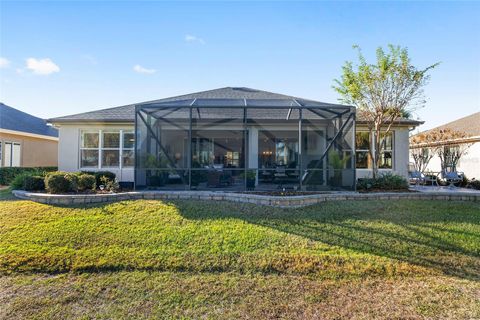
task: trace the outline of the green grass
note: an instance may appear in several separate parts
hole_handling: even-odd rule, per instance
[[[176,201],[131,201],[77,208],[44,205],[27,201],[15,201],[4,195],[0,206],[0,303],[7,297],[9,302],[5,316],[16,314],[32,317],[36,314],[40,317],[79,317],[83,314],[97,318],[125,318],[131,310],[138,317],[156,317],[161,313],[176,317],[251,318],[319,318],[317,307],[326,310],[325,319],[341,313],[346,318],[361,314],[360,305],[370,310],[365,318],[388,316],[425,317],[480,317],[480,298],[472,301],[471,297],[480,297],[480,203],[437,201],[381,201],[327,202],[320,205],[299,209],[282,209],[226,202]],[[387,294],[396,307],[382,301]]]

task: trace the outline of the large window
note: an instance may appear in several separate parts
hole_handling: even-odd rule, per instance
[[[383,139],[383,144],[381,149],[382,151],[380,154],[379,164],[379,168],[384,169],[392,169],[393,167],[393,136],[392,132],[387,133],[389,134],[381,134],[381,139]]]
[[[356,131],[356,169],[371,169],[373,165],[372,164],[372,160],[370,154],[371,142],[370,133],[365,131]],[[379,159],[379,165],[378,163],[380,169],[393,169],[393,133],[389,132],[388,134],[381,133],[381,139],[383,139],[383,142]]]
[[[372,163],[370,153],[370,141],[371,141],[369,132],[356,131],[356,136],[356,169],[372,168]]]
[[[80,155],[80,166],[83,168],[108,168],[133,167],[134,163],[134,133],[131,131],[115,130],[83,130],[81,132]]]
[[[135,135],[133,131],[125,131],[123,132],[123,136],[122,163],[123,167],[133,167],[134,165],[134,141],[135,143],[134,137]]]
[[[102,148],[102,167],[119,167],[120,161],[120,131],[103,131]]]
[[[80,154],[80,166],[83,168],[98,167],[99,163],[99,131],[82,131],[81,137]]]

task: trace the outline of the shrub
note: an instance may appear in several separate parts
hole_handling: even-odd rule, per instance
[[[53,193],[64,193],[73,191],[77,191],[78,185],[78,177],[76,174],[64,172],[55,172],[45,175],[45,187],[48,192]]]
[[[82,173],[78,175],[78,190],[82,191],[91,190],[95,190],[96,188],[96,179],[94,175]]]
[[[389,173],[386,173],[379,177],[375,178],[369,178],[359,179],[357,183],[357,189],[361,191],[376,190],[408,190],[408,181],[402,176],[397,175]]]
[[[116,176],[113,172],[107,171],[83,171],[80,173],[89,174],[95,176],[96,182],[96,186],[98,186],[105,183],[102,183],[101,179],[104,175],[108,180],[109,181],[114,181],[116,177]]]
[[[24,190],[29,191],[35,191],[44,190],[45,188],[44,177],[38,176],[33,176],[29,175],[31,176],[26,176],[24,182]]]
[[[36,175],[43,176],[49,172],[55,171],[58,169],[55,167],[33,167],[29,168],[17,167],[2,167],[0,170],[0,185],[10,185],[16,176],[25,173],[33,173]]]
[[[28,172],[24,172],[16,175],[13,179],[10,184],[10,188],[13,190],[24,190],[25,186],[25,180],[32,175],[32,174]]]
[[[480,180],[477,180],[474,179],[470,180],[469,184],[471,188],[478,190],[480,190]]]

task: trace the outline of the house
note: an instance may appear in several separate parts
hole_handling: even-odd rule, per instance
[[[371,142],[365,121],[356,118],[355,107],[326,103],[243,87],[227,87],[197,93],[55,118],[49,120],[59,131],[59,169],[67,171],[90,170],[107,170],[115,172],[120,181],[135,183],[136,188],[241,190],[246,188],[260,190],[292,189],[297,190],[353,190],[357,178],[369,175],[371,163],[369,153]],[[399,118],[386,140],[386,146],[381,158],[381,172],[393,172],[408,177],[408,143],[409,131],[422,122]]]
[[[457,132],[463,133],[465,136],[459,139],[442,141],[435,141],[434,146],[436,148],[459,148],[467,150],[460,158],[459,162],[456,165],[456,170],[463,173],[470,179],[475,178],[480,180],[480,112],[478,112],[437,127],[420,133],[411,137],[413,139],[421,134],[427,134],[435,131],[448,129]],[[438,155],[436,153],[428,164],[426,171],[439,172],[442,170],[441,161]],[[420,145],[412,144],[411,149],[421,148],[428,149],[432,152],[432,145],[418,144]],[[445,166],[450,167],[452,163],[446,163]]]
[[[0,167],[36,167],[57,166],[58,156],[58,130],[47,124],[44,119],[39,118],[13,108],[0,102]]]

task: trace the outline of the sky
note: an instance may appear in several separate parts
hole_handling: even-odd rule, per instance
[[[298,2],[142,2],[110,1],[30,2],[1,0],[0,5],[0,102],[40,117],[47,118],[118,106],[228,86],[243,86],[327,102],[337,103],[339,96],[332,88],[333,80],[341,76],[341,68],[345,61],[355,61],[358,55],[351,45],[358,44],[369,61],[373,62],[376,47],[392,44],[408,48],[413,64],[421,69],[437,62],[442,63],[431,72],[431,80],[425,89],[426,105],[413,116],[426,122],[420,130],[434,127],[480,110],[480,2],[380,2]]]

